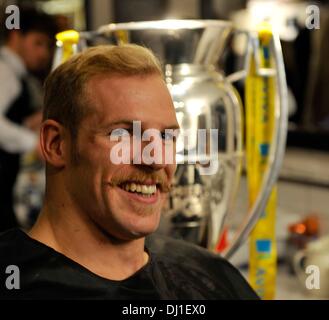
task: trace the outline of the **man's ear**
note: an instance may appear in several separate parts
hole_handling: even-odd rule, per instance
[[[67,133],[65,129],[61,124],[54,120],[48,119],[42,123],[40,131],[40,145],[41,151],[45,159],[46,163],[56,168],[63,168],[68,160],[68,156],[66,153],[66,146],[68,139]]]

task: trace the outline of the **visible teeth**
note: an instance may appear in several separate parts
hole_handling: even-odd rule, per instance
[[[129,192],[136,192],[148,195],[152,194],[156,192],[156,185],[147,185],[132,183],[128,183],[123,186],[123,189]]]

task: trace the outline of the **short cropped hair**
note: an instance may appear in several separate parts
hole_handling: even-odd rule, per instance
[[[117,46],[109,45],[95,46],[75,55],[65,62],[57,67],[47,78],[45,84],[45,90],[43,119],[53,119],[60,123],[69,130],[73,138],[76,137],[78,127],[81,121],[89,113],[89,98],[85,89],[89,82],[93,77],[101,75],[110,76],[123,76],[150,75],[155,74],[163,77],[161,66],[159,61],[150,50],[141,46],[133,44],[123,44]]]

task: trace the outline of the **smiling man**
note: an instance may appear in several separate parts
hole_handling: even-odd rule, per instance
[[[157,152],[166,148],[175,154],[175,138],[166,134],[166,129],[177,129],[178,125],[172,100],[162,76],[160,64],[149,50],[135,45],[95,47],[75,56],[57,68],[46,81],[44,119],[40,134],[41,147],[46,163],[46,190],[44,204],[37,223],[27,234],[19,230],[12,230],[0,236],[0,270],[6,270],[7,265],[16,266],[19,271],[19,289],[8,290],[8,283],[18,281],[12,274],[1,274],[0,296],[24,298],[138,299],[223,299],[258,298],[239,273],[227,262],[201,248],[179,241],[153,236],[145,242],[145,238],[157,229],[162,209],[176,169],[175,163],[165,163],[165,152]],[[117,163],[111,155],[114,147],[123,142],[137,142],[138,148],[128,148],[129,163]],[[137,141],[138,137],[133,134],[133,122],[140,121],[142,133],[150,129],[154,133],[150,141]],[[147,153],[143,152],[152,141],[154,151]]]

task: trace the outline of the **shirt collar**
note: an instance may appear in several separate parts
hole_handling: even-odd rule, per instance
[[[6,62],[18,77],[21,77],[27,74],[27,71],[25,66],[21,58],[13,51],[8,47],[3,46],[0,50],[0,54]]]

